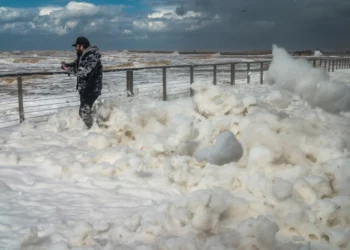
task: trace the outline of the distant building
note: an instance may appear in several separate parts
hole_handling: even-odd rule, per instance
[[[303,50],[301,51],[295,51],[291,54],[294,56],[312,56],[314,54],[312,50]]]

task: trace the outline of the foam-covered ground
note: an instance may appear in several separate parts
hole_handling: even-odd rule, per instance
[[[101,127],[96,125],[90,130],[85,129],[75,109],[63,111],[51,117],[47,123],[24,123],[18,128],[0,130],[0,249],[48,249],[52,250],[83,249],[249,249],[349,249],[350,227],[350,137],[349,114],[346,109],[332,113],[324,112],[321,99],[311,105],[309,100],[293,89],[283,87],[283,83],[291,81],[291,76],[298,75],[297,81],[313,78],[303,62],[283,75],[277,73],[286,68],[291,59],[276,48],[274,62],[268,76],[271,85],[214,86],[198,82],[194,84],[195,95],[193,99],[186,99],[170,102],[150,102],[144,106],[133,102],[123,105],[108,102],[99,108],[98,116],[103,123]],[[209,154],[221,159],[232,153],[235,162],[216,165],[195,160],[198,152],[216,143],[216,136],[228,131],[233,133],[243,150],[243,155],[237,154],[238,147],[233,147],[231,153],[218,150],[218,144],[208,149]],[[338,76],[333,88],[344,87]],[[350,75],[350,71],[344,70],[340,73],[347,79]],[[292,70],[303,70],[303,74],[293,73]]]

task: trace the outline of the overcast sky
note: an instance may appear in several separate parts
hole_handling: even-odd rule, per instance
[[[228,51],[270,49],[273,43],[291,50],[300,49],[314,49],[319,48],[327,50],[344,49],[350,49],[350,0],[109,0],[78,2],[62,0],[0,0],[0,50],[45,50],[50,49],[69,50],[76,37],[82,35],[88,37],[92,43],[98,46],[103,50],[137,49],[168,50],[205,50]]]

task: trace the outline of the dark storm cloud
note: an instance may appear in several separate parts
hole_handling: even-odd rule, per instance
[[[153,0],[147,2],[155,7],[164,6],[174,6],[183,8],[189,11],[195,11],[204,13],[208,16],[212,16],[219,15],[220,21],[211,26],[205,27],[196,36],[203,38],[204,34],[208,34],[207,39],[211,40],[213,44],[220,44],[226,48],[255,48],[270,47],[274,42],[290,48],[309,48],[322,47],[332,49],[349,47],[350,41],[350,33],[347,26],[350,22],[350,1],[346,0],[268,0],[264,1],[258,0],[179,0],[161,1]],[[200,44],[201,39],[197,39],[195,43]]]
[[[350,47],[350,33],[347,28],[350,21],[350,0],[195,0],[143,0],[150,8],[134,14],[126,13],[125,6],[117,5],[103,5],[99,6],[81,2],[71,2],[59,8],[16,9],[0,7],[0,34],[2,42],[2,49],[39,45],[63,48],[62,42],[68,37],[72,38],[82,34],[90,37],[107,49],[137,49],[214,50],[271,49],[273,43],[290,49],[314,49],[318,47],[325,49],[346,49]],[[14,37],[22,37],[27,43],[13,42]]]
[[[184,6],[179,6],[181,7],[177,7],[175,11],[176,14],[182,16],[186,14],[186,10],[185,10]]]

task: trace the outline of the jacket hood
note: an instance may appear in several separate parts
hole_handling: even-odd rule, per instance
[[[85,55],[89,53],[98,54],[99,57],[101,57],[99,50],[100,49],[96,46],[92,45],[90,46],[86,49],[82,55],[82,57]]]

